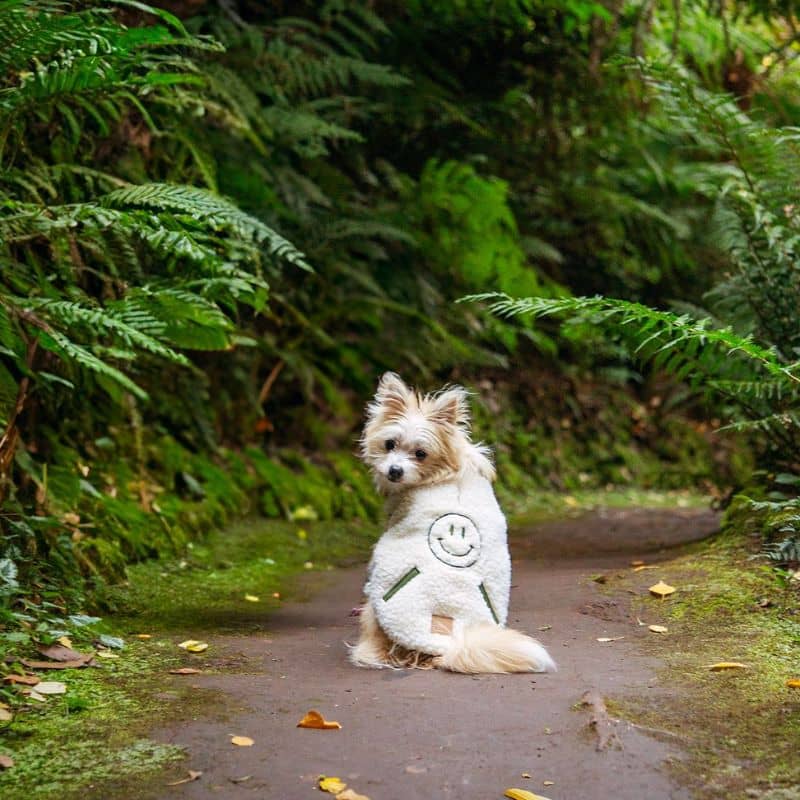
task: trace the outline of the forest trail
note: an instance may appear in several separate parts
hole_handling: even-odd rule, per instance
[[[188,760],[155,783],[125,789],[125,798],[259,798],[295,800],[325,796],[315,787],[319,774],[338,776],[356,792],[375,800],[445,799],[492,800],[511,787],[523,788],[553,800],[599,798],[664,800],[691,796],[670,779],[668,762],[682,757],[679,739],[653,736],[621,721],[616,728],[617,743],[599,751],[588,710],[580,708],[581,697],[590,689],[615,699],[666,691],[654,680],[660,662],[641,653],[636,640],[653,635],[631,618],[626,599],[607,595],[593,577],[602,572],[626,569],[637,557],[656,564],[674,546],[704,537],[716,530],[717,518],[711,511],[608,510],[515,532],[512,542],[514,573],[509,624],[537,635],[558,662],[559,672],[551,675],[467,676],[431,671],[358,670],[347,663],[345,641],[355,641],[358,619],[348,614],[360,601],[364,567],[308,576],[309,600],[290,603],[264,621],[268,633],[258,636],[215,637],[212,644],[248,673],[191,676],[192,686],[225,694],[234,710],[221,720],[208,716],[155,729],[153,738],[185,747]],[[314,708],[342,724],[342,730],[322,731],[294,727],[307,710]],[[164,784],[184,776],[187,769],[202,771],[200,779],[172,788]],[[252,737],[252,747],[232,746],[230,735]],[[641,574],[657,581],[658,569]],[[622,638],[601,644],[597,637]]]

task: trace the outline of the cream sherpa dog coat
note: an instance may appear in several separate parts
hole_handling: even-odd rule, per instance
[[[390,639],[410,649],[433,655],[443,655],[455,637],[459,637],[465,627],[479,623],[492,623],[502,626],[506,623],[510,589],[511,566],[507,543],[506,523],[489,481],[473,473],[452,481],[416,489],[403,496],[390,514],[389,526],[374,548],[365,589],[380,626]]]

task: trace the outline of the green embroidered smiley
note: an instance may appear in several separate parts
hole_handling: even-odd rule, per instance
[[[430,550],[438,560],[450,566],[461,568],[471,567],[479,558],[481,547],[481,538],[477,526],[470,518],[462,514],[450,513],[437,518],[430,527],[428,534],[428,542]]]

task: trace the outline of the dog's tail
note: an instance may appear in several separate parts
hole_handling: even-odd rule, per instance
[[[546,650],[537,640],[521,632],[487,623],[467,627],[458,635],[452,636],[452,643],[446,652],[435,660],[434,665],[440,668],[461,673],[507,673],[530,672],[556,672],[557,666]]]

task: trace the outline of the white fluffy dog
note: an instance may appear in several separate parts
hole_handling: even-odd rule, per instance
[[[388,527],[374,548],[365,589],[367,601],[362,611],[359,643],[351,650],[351,660],[360,667],[429,666],[465,673],[555,671],[555,664],[539,641],[506,626],[511,572],[505,521],[490,484],[496,475],[486,447],[470,442],[466,390],[451,386],[432,396],[415,393],[394,372],[381,378],[374,400],[367,408],[367,421],[362,440],[362,457],[372,470],[379,490],[387,496]]]

